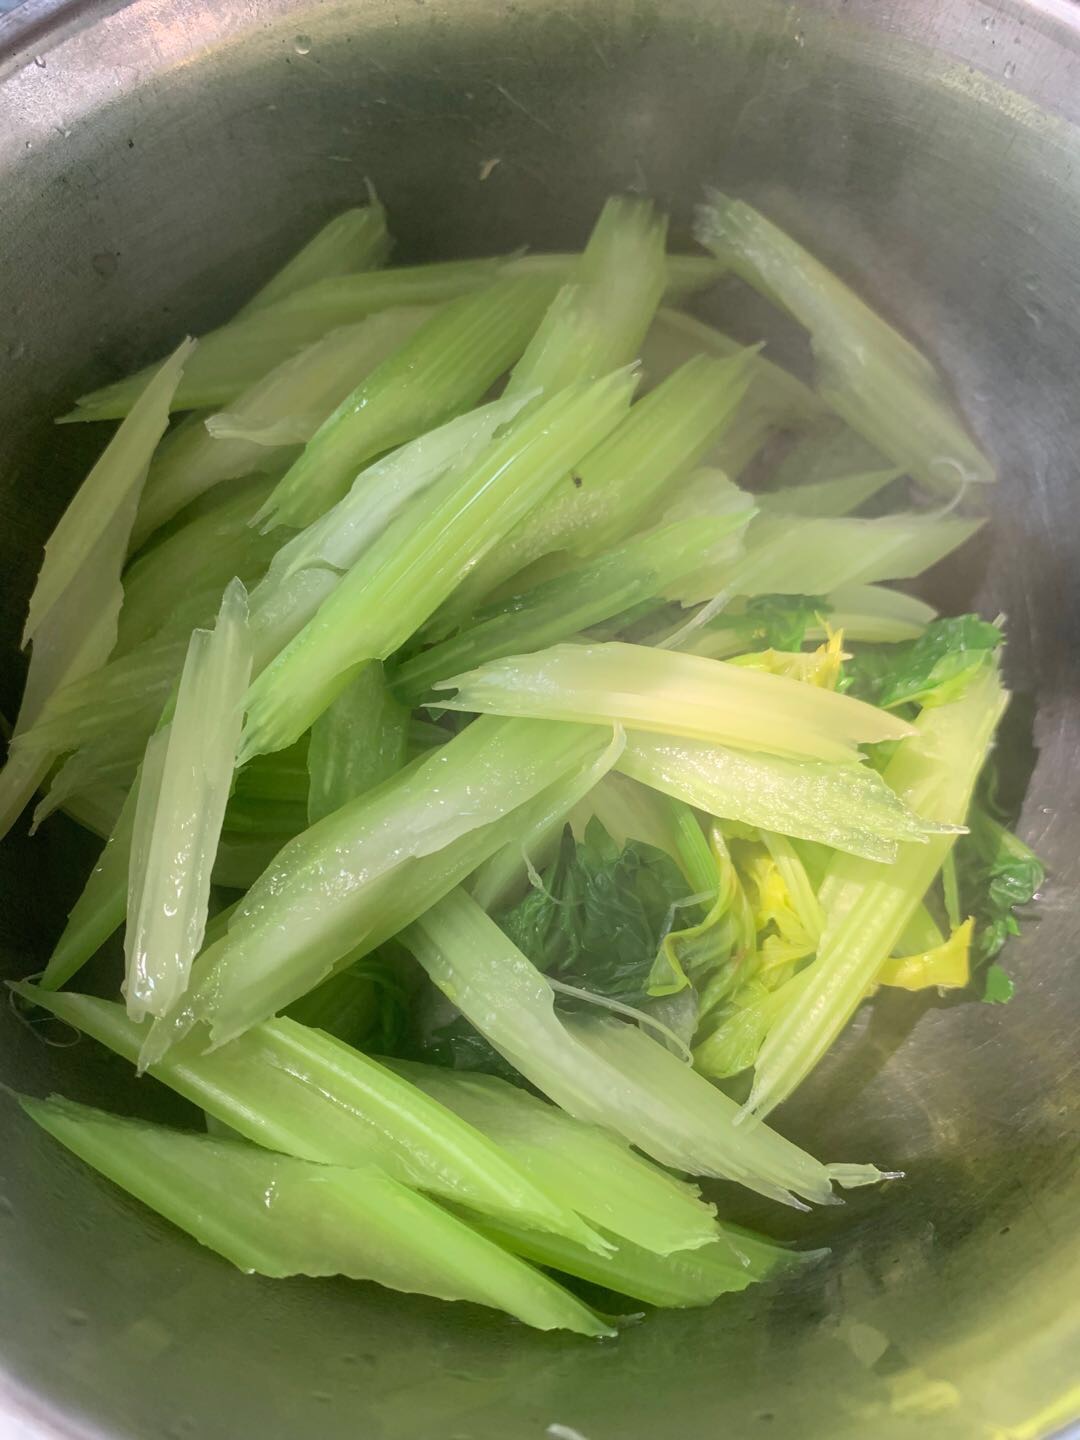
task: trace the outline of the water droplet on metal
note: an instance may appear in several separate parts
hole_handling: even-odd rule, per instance
[[[295,38],[294,47],[296,54],[304,57],[310,53],[312,46],[311,38],[305,34],[298,34]]]
[[[47,64],[46,58],[41,55],[35,55],[33,61],[34,65],[38,68],[45,69]]]
[[[1005,78],[1008,79],[1012,78],[1016,75],[1017,66],[1015,62],[1010,61],[1005,64],[1003,72]]]

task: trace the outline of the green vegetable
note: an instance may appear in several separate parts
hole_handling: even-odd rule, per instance
[[[862,651],[848,667],[847,673],[851,683],[849,692],[886,709],[913,702],[925,707],[946,703],[962,694],[978,671],[993,664],[993,653],[1005,638],[998,627],[969,614],[932,621],[917,639],[874,651]]]
[[[986,965],[984,998],[1000,1004],[1012,996],[1012,983],[998,965],[990,965],[1010,937],[1020,933],[1014,911],[1033,902],[1045,882],[1045,869],[1036,854],[976,802],[968,816],[968,833],[958,839],[954,853],[961,911],[975,919],[972,961],[975,969]]]
[[[342,212],[326,224],[265,284],[239,313],[247,314],[277,303],[309,285],[326,278],[374,269],[384,264],[389,255],[393,243],[388,231],[385,210],[372,193],[370,204]]]
[[[242,1143],[170,1130],[55,1099],[21,1101],[29,1117],[87,1163],[242,1270],[274,1276],[343,1274],[355,1279],[369,1279],[398,1290],[487,1304],[540,1329],[567,1328],[589,1336],[613,1333],[587,1307],[541,1273],[522,1263],[445,1211],[374,1168],[355,1171],[288,1158]]]
[[[378,662],[364,667],[312,727],[308,756],[310,779],[307,816],[311,824],[394,775],[405,764],[409,714],[391,695]]]

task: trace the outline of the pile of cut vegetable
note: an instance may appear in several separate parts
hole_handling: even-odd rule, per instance
[[[49,539],[26,623],[29,675],[0,782],[0,830],[6,832],[38,789],[34,826],[61,809],[105,842],[42,974],[13,988],[27,1017],[50,1012],[199,1107],[206,1124],[183,1133],[54,1098],[22,1101],[30,1118],[102,1174],[244,1269],[271,1276],[340,1274],[500,1309],[533,1326],[605,1335],[630,1304],[696,1306],[804,1264],[808,1255],[725,1222],[697,1182],[726,1179],[783,1205],[807,1208],[886,1177],[859,1157],[814,1158],[768,1123],[879,987],[959,991],[1000,1002],[1012,988],[995,957],[1043,880],[1038,860],[1001,822],[989,759],[1003,707],[1000,621],[949,617],[894,587],[947,558],[979,528],[955,503],[994,477],[928,361],[802,248],[748,204],[711,192],[697,214],[698,257],[667,255],[665,219],[642,199],[610,199],[583,252],[389,268],[386,217],[376,201],[334,219],[229,322],[145,371],[83,397],[64,420],[121,422]],[[809,383],[680,309],[726,273],[755,288],[807,332],[814,362]],[[75,992],[70,983],[118,931],[124,948],[104,995]]]

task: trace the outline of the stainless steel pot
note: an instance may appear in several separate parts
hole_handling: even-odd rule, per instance
[[[658,1437],[1040,1437],[1080,1410],[1077,902],[1080,556],[1080,12],[1066,0],[817,0],[797,7],[768,0],[131,0],[33,0],[0,22],[0,403],[3,709],[11,715],[18,684],[17,631],[43,539],[100,436],[49,423],[76,393],[161,352],[185,329],[213,324],[315,225],[375,180],[407,258],[578,243],[607,192],[640,186],[672,208],[679,234],[703,181],[718,182],[764,204],[936,355],[1001,469],[990,536],[937,582],[947,600],[1010,616],[1011,756],[1036,762],[1020,826],[1052,868],[1041,921],[1009,954],[1019,993],[1008,1007],[889,1000],[872,1007],[780,1123],[830,1157],[872,1158],[907,1170],[907,1180],[787,1229],[834,1244],[836,1261],[798,1291],[722,1302],[709,1311],[656,1315],[606,1346],[531,1334],[495,1316],[338,1283],[269,1283],[236,1273],[124,1199],[39,1136],[0,1095],[0,1433],[215,1440],[362,1437],[366,1440],[654,1440]],[[34,842],[0,849],[0,952],[12,975],[39,968],[93,847],[58,818]],[[125,1069],[89,1045],[49,1046],[4,1010],[3,1073],[17,1087],[132,1103]],[[757,322],[721,289],[712,312],[753,329]],[[169,1113],[149,1081],[136,1098],[149,1113]]]

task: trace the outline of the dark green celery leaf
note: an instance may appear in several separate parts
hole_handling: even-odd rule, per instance
[[[980,969],[997,956],[1010,936],[1020,933],[1015,911],[1033,901],[1045,880],[1044,867],[1028,846],[976,803],[968,818],[968,833],[958,839],[954,853],[961,914],[974,916],[975,928],[972,949],[972,970]],[[1000,1004],[1012,997],[1012,983],[999,965],[987,968],[984,998]]]
[[[859,647],[855,656],[845,667],[846,692],[885,709],[907,704],[936,705],[956,698],[1004,638],[1000,628],[971,614],[934,620],[916,640],[894,644]]]
[[[746,632],[746,650],[774,649],[781,651],[799,651],[803,645],[807,629],[833,608],[824,598],[794,594],[765,594],[748,599],[741,613],[736,616],[723,615],[718,622],[727,628],[733,624]]]

